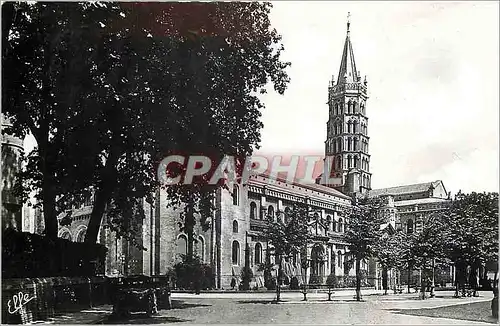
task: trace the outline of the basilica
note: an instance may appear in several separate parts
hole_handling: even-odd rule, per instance
[[[231,190],[219,189],[214,201],[216,209],[210,218],[211,228],[206,232],[197,224],[195,249],[197,254],[204,263],[211,265],[215,275],[215,287],[219,289],[230,288],[232,282],[240,282],[241,270],[246,261],[253,271],[252,287],[264,287],[264,277],[258,266],[268,259],[274,263],[274,257],[266,257],[269,245],[264,235],[265,219],[269,216],[286,222],[287,211],[297,202],[307,203],[311,211],[309,226],[312,238],[303,257],[298,256],[286,258],[284,271],[287,279],[295,277],[302,283],[308,283],[313,277],[322,284],[330,273],[340,277],[355,275],[353,268],[343,263],[350,257],[348,247],[343,238],[345,226],[349,221],[342,214],[343,208],[351,205],[353,196],[379,196],[386,199],[385,215],[388,220],[380,227],[389,231],[401,229],[407,232],[417,232],[426,214],[441,210],[450,197],[442,181],[434,180],[425,183],[380,189],[371,189],[372,175],[370,169],[367,80],[357,70],[348,22],[346,36],[337,77],[331,80],[328,87],[328,116],[324,154],[333,164],[334,175],[341,183],[332,185],[312,184],[300,184],[262,174],[252,176],[245,185],[235,185]],[[148,250],[139,250],[123,239],[118,239],[109,230],[101,229],[98,241],[108,247],[106,274],[110,276],[143,274],[148,275],[166,275],[187,251],[187,236],[179,231],[179,211],[167,207],[166,194],[159,190],[155,206],[144,202],[146,216],[143,222],[141,245]],[[83,241],[90,216],[92,203],[88,202],[72,212],[70,226],[59,226],[59,236],[74,241]],[[365,272],[369,284],[379,288],[381,284],[381,272],[375,261],[363,261],[361,267]],[[310,268],[302,269],[300,262],[305,259],[310,262]],[[38,232],[36,224],[32,222],[30,227],[32,232]]]

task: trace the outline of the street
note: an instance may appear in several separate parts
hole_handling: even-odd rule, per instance
[[[350,293],[343,292],[332,297],[332,301],[327,301],[326,293],[309,294],[307,302],[302,301],[302,293],[282,293],[283,302],[278,304],[272,303],[273,295],[269,293],[208,293],[199,295],[180,293],[174,293],[172,297],[174,309],[168,310],[161,310],[158,315],[149,318],[140,314],[134,315],[128,320],[116,320],[106,319],[101,323],[159,323],[182,322],[192,324],[212,324],[216,323],[231,324],[455,324],[484,325],[494,323],[489,306],[492,296],[490,292],[481,293],[481,298],[452,298],[453,292],[438,292],[436,298],[425,300],[418,300],[416,294],[389,295],[365,294],[363,302],[356,302]],[[450,318],[440,318],[430,317],[425,315],[436,316],[436,310],[452,308],[464,313],[452,313]],[[474,310],[481,317],[476,317],[467,311],[467,307]],[[481,311],[473,305],[480,306]],[[474,321],[479,319],[484,322]]]

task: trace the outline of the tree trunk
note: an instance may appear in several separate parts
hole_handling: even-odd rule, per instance
[[[42,184],[42,190],[43,212],[45,227],[45,235],[49,238],[56,239],[58,235],[58,226],[56,208],[56,195],[53,190],[54,190],[54,180],[52,179],[53,171],[49,165],[47,161],[48,152],[47,147],[48,149],[47,141],[45,141],[43,145],[39,145],[39,150],[41,158],[41,171],[43,175]]]
[[[278,274],[276,280],[277,280],[276,289],[276,302],[280,302],[281,283],[282,267],[282,262],[281,255],[276,256],[279,260],[278,270]]]
[[[412,268],[411,264],[408,265],[407,277],[407,281],[408,293],[411,293],[411,283],[410,285],[411,280],[411,276]]]
[[[388,287],[388,271],[387,267],[383,267],[382,272],[382,286],[384,290],[384,295],[387,295]]]
[[[58,237],[58,227],[56,209],[56,199],[54,194],[52,190],[53,185],[50,178],[44,176],[42,189],[43,189],[42,199],[43,203],[43,213],[45,228],[45,234],[48,238],[55,239]]]
[[[87,229],[85,240],[86,243],[96,243],[98,235],[107,204],[110,200],[113,188],[111,184],[104,185],[104,189],[99,189],[96,195]]]
[[[194,256],[194,231],[195,219],[194,215],[193,208],[194,203],[190,200],[187,204],[186,210],[185,223],[185,229],[187,236],[187,258],[191,261]]]
[[[85,242],[88,243],[96,243],[98,235],[101,225],[103,216],[105,212],[106,206],[110,201],[114,189],[117,181],[116,176],[115,165],[118,158],[118,154],[112,151],[106,163],[105,167],[106,171],[103,172],[103,178],[97,187],[95,199],[86,233]]]
[[[357,301],[361,301],[361,269],[360,262],[361,264],[361,259],[357,257],[356,260],[356,299]]]
[[[426,267],[426,260],[424,259],[423,265],[421,270],[421,274],[420,281],[421,282],[420,287],[420,296],[422,300],[425,300],[426,296],[425,294],[426,292],[426,284],[427,282],[425,277]]]

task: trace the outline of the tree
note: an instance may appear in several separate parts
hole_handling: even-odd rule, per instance
[[[459,191],[456,195],[450,206],[449,210],[445,211],[440,215],[446,228],[442,236],[446,245],[445,255],[454,263],[456,270],[456,296],[458,296],[460,286],[464,287],[464,283],[467,282],[467,268],[469,267],[471,271],[469,278],[474,281],[469,283],[476,283],[477,270],[482,266],[486,267],[488,262],[498,262],[498,193],[479,193],[473,192],[467,195]],[[484,274],[480,276],[482,277],[486,274],[486,268]]]
[[[422,229],[413,236],[408,238],[410,242],[410,254],[413,258],[413,266],[422,268],[420,290],[421,299],[425,299],[425,286],[428,282],[426,279],[427,272],[429,267],[432,267],[432,273],[434,273],[435,263],[436,259],[444,259],[444,249],[447,245],[443,240],[443,234],[445,229],[445,225],[439,215],[440,214],[431,214],[422,218]]]
[[[388,270],[392,268],[399,268],[403,267],[402,254],[402,250],[404,241],[404,235],[401,230],[397,230],[394,234],[384,233],[378,240],[375,244],[374,249],[375,256],[380,264],[382,268],[382,281],[385,294],[387,294],[388,286]]]
[[[272,247],[271,253],[275,258],[278,263],[278,273],[276,291],[276,301],[280,302],[280,287],[283,273],[283,259],[292,255],[297,254],[306,246],[310,236],[308,228],[309,211],[307,204],[295,203],[289,212],[287,219],[282,218],[275,218],[275,216],[268,215],[266,221],[266,228],[265,235]],[[284,212],[278,211],[276,217],[280,217]],[[284,222],[288,219],[288,223]]]
[[[17,5],[12,24],[4,24],[4,35],[11,35],[3,52],[4,65],[2,107],[15,124],[10,132],[23,136],[29,132],[35,136],[37,147],[29,155],[24,181],[27,191],[35,190],[43,205],[46,235],[57,237],[57,214],[95,194],[95,198],[85,241],[95,242],[106,208],[108,221],[119,235],[126,235],[143,217],[141,198],[151,201],[158,186],[153,162],[158,162],[166,155],[181,151],[186,155],[201,153],[219,158],[225,155],[248,156],[260,140],[260,110],[264,107],[257,95],[265,92],[268,81],[272,81],[277,92],[283,93],[289,80],[284,69],[290,64],[279,60],[283,48],[276,30],[270,28],[269,15],[270,5],[262,3],[162,3],[154,4],[132,3],[116,4],[84,3],[37,3]],[[183,225],[191,241],[195,213],[208,216],[201,211],[211,208],[208,200],[217,187],[168,187],[168,195],[172,205],[184,204]]]
[[[367,197],[359,199],[354,198],[352,206],[348,207],[344,213],[348,221],[348,227],[345,233],[344,238],[348,245],[349,251],[355,261],[356,271],[356,300],[361,301],[361,261],[375,256],[377,243],[382,235],[380,227],[385,220],[380,212],[384,204],[380,198],[369,198]]]

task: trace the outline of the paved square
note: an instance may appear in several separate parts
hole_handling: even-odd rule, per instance
[[[113,321],[107,320],[103,323],[165,323],[176,322],[194,324],[344,324],[447,324],[490,325],[496,321],[488,315],[492,313],[488,309],[493,294],[487,292],[481,293],[481,297],[456,299],[452,297],[452,292],[437,293],[437,297],[423,301],[418,299],[416,294],[390,295],[385,296],[372,294],[365,295],[363,303],[354,301],[351,293],[344,292],[333,297],[329,302],[325,293],[309,294],[307,303],[302,301],[302,293],[282,293],[283,302],[278,304],[272,303],[274,297],[273,293],[210,293],[198,295],[173,293],[174,310],[163,310],[156,316],[148,318],[142,315],[136,315],[128,320]],[[470,304],[481,303],[482,310],[478,311],[476,315],[481,317],[476,319],[458,315],[452,318],[443,318],[429,317],[427,311],[435,311],[444,307],[471,307],[478,310]],[[473,321],[480,319],[484,322]]]

